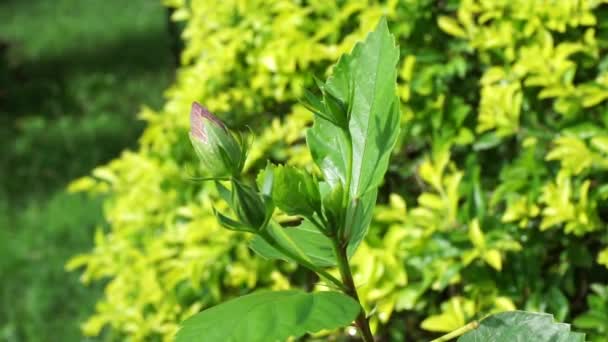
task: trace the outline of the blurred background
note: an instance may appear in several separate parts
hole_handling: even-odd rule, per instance
[[[101,199],[81,194],[68,194],[65,189],[70,180],[88,173],[95,166],[116,157],[123,149],[134,147],[144,125],[135,115],[143,103],[156,109],[162,104],[162,93],[174,77],[175,63],[172,38],[167,10],[159,1],[141,0],[126,1],[120,0],[89,1],[75,0],[1,0],[0,5],[0,164],[0,341],[39,341],[50,335],[54,341],[80,341],[79,324],[94,311],[94,303],[101,294],[102,282],[86,287],[78,283],[79,274],[65,272],[64,266],[69,257],[92,248],[94,228],[103,224]]]
[[[306,147],[306,133],[313,115],[299,103],[305,89],[314,89],[313,75],[325,79],[335,61],[386,17],[401,50],[397,83],[401,106],[401,132],[368,235],[351,261],[363,303],[371,313],[372,328],[383,341],[425,341],[494,312],[517,309],[551,313],[557,321],[570,323],[594,342],[608,342],[608,0],[339,0],[128,0],[0,0],[0,341],[171,341],[181,322],[200,310],[258,289],[313,288],[318,281],[303,269],[257,257],[248,247],[248,237],[219,227],[212,208],[223,205],[211,185],[186,179],[199,165],[188,138],[188,115],[192,101],[201,102],[232,128],[250,131],[254,136],[245,176],[252,180],[268,160],[316,171]],[[343,330],[323,339],[349,340]]]

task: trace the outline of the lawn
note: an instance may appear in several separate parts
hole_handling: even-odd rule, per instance
[[[17,341],[82,341],[78,325],[92,312],[101,287],[83,287],[79,282],[77,273],[65,273],[64,264],[69,257],[92,248],[94,230],[98,227],[104,228],[100,198],[93,198],[67,193],[64,189],[70,180],[87,173],[94,167],[117,156],[123,149],[135,147],[143,125],[136,116],[141,105],[159,107],[163,102],[162,93],[172,80],[174,69],[171,38],[168,32],[166,12],[159,1],[142,0],[124,1],[41,0],[31,1],[5,0],[0,3],[0,302],[0,340]]]

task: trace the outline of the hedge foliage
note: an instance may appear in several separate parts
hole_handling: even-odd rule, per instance
[[[159,112],[144,108],[139,115],[148,123],[137,151],[125,151],[119,158],[72,183],[71,190],[105,194],[105,216],[111,228],[97,230],[94,251],[71,259],[68,269],[84,268],[83,282],[107,281],[105,296],[99,300],[95,314],[82,326],[85,335],[97,335],[105,327],[134,341],[155,339],[170,340],[182,320],[204,308],[257,288],[283,289],[292,286],[315,286],[307,272],[279,262],[278,269],[249,250],[244,236],[220,228],[212,213],[218,197],[209,185],[195,180],[197,163],[187,138],[188,114],[192,101],[200,101],[233,127],[252,130],[255,138],[246,168],[262,163],[265,158],[315,171],[303,137],[313,117],[297,100],[314,82],[312,75],[324,76],[340,54],[348,51],[385,15],[399,42],[402,57],[398,82],[402,108],[402,133],[381,193],[370,233],[353,259],[362,300],[373,313],[372,324],[378,335],[416,340],[433,332],[449,331],[488,313],[517,308],[554,313],[557,320],[572,320],[590,308],[608,317],[608,312],[585,302],[591,283],[596,294],[608,283],[608,129],[608,6],[597,0],[563,0],[555,2],[522,0],[465,0],[341,1],[239,0],[207,1],[165,0],[166,5],[175,7],[174,19],[185,21],[185,48],[176,83],[167,90],[165,107]],[[597,341],[606,341],[606,324],[588,311],[576,321]]]

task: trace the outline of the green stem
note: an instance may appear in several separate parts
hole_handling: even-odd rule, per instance
[[[359,303],[361,307],[360,312],[356,319],[355,323],[359,329],[364,342],[373,342],[374,338],[369,325],[364,308],[362,306],[354,282],[348,259],[346,245],[341,245],[334,238],[333,242],[337,257],[338,265],[342,279],[345,288],[344,293],[348,295]]]
[[[432,342],[445,342],[451,340],[464,334],[479,327],[479,325],[478,321],[473,321],[460,328],[431,341]]]

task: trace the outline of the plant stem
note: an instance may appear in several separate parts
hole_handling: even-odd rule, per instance
[[[361,304],[354,282],[348,259],[346,246],[342,246],[335,240],[333,240],[335,249],[337,256],[338,265],[342,279],[345,288],[344,293],[348,295],[358,302],[361,307],[360,313],[357,317],[355,322],[360,331],[363,341],[368,342],[373,342],[374,338],[369,325],[364,308]]]
[[[464,334],[472,330],[476,329],[479,325],[478,321],[473,321],[460,328],[431,341],[432,342],[445,342],[451,340]]]
[[[343,195],[342,204],[345,209],[343,213],[343,221],[344,223],[344,217],[349,206],[351,182],[352,182],[352,171],[353,155],[352,138],[349,130],[343,130],[348,143],[347,156],[346,175],[344,191]],[[345,227],[343,223],[338,229],[338,234],[339,240],[346,237]]]

